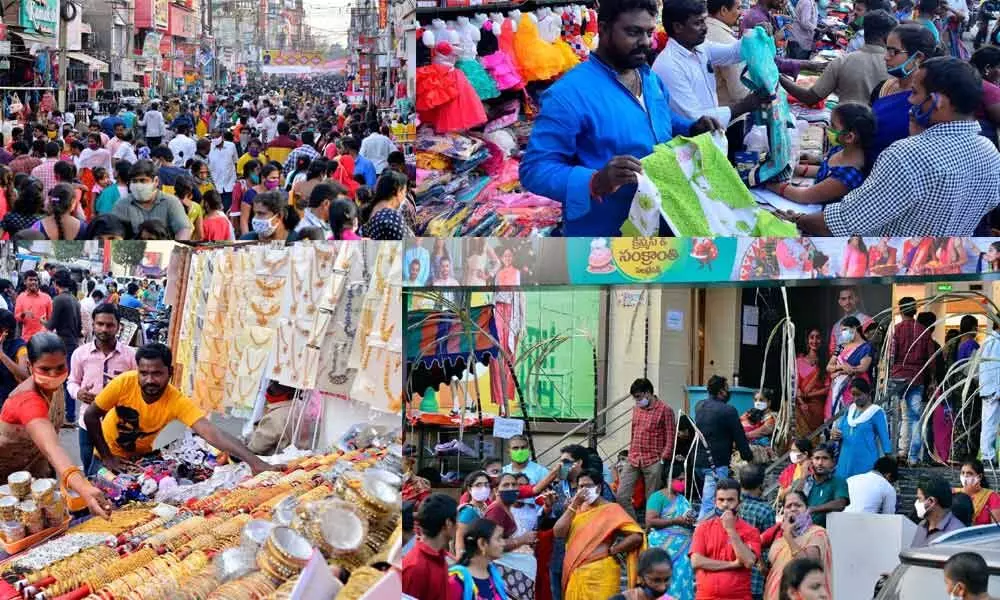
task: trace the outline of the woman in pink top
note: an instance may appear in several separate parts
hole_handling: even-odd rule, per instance
[[[868,252],[863,240],[860,236],[853,236],[848,240],[845,251],[841,277],[865,277],[868,267]]]
[[[358,222],[357,207],[354,202],[345,198],[339,198],[331,204],[329,216],[331,227],[333,231],[333,239],[338,240],[359,240],[363,238],[356,233]]]

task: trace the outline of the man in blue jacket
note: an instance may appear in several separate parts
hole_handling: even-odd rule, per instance
[[[642,167],[639,159],[651,154],[655,144],[667,143],[675,135],[694,135],[723,128],[714,118],[703,117],[693,122],[670,111],[667,88],[648,66],[652,37],[656,29],[656,0],[604,0],[599,7],[599,46],[588,59],[564,75],[543,94],[540,114],[535,123],[526,153],[520,164],[520,181],[531,192],[563,203],[563,236],[617,236],[627,216]],[[661,233],[667,233],[665,224],[661,221]]]

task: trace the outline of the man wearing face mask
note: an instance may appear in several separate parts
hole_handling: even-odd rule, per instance
[[[746,599],[751,597],[751,567],[757,562],[761,552],[761,536],[757,529],[737,516],[740,503],[740,485],[734,479],[720,479],[715,489],[714,506],[709,503],[712,517],[695,528],[690,549],[691,563],[696,575],[697,598],[709,599]]]
[[[704,479],[702,498],[710,499],[715,497],[716,481],[729,477],[731,456],[735,447],[746,462],[752,462],[753,455],[736,409],[728,404],[729,392],[727,379],[714,374],[707,383],[709,398],[699,404],[696,411],[696,426],[702,435],[701,446],[695,452],[697,457],[695,467]],[[699,521],[709,518],[713,510],[711,501],[703,501],[699,513]]]
[[[176,196],[167,194],[157,189],[159,182],[154,164],[147,160],[139,160],[133,166],[129,188],[129,194],[117,202],[111,213],[130,226],[134,236],[144,221],[156,219],[165,223],[172,238],[176,240],[191,240],[192,227],[181,202]]]
[[[653,384],[647,379],[641,378],[634,381],[630,389],[630,393],[636,403],[632,413],[631,431],[627,462],[622,465],[621,479],[617,494],[617,500],[630,515],[636,517],[631,503],[636,482],[641,475],[645,481],[645,501],[659,488],[664,465],[673,459],[673,447],[676,430],[676,422],[673,410],[654,395]]]
[[[548,470],[541,465],[531,460],[531,452],[528,440],[524,435],[516,435],[510,439],[510,452],[511,462],[504,466],[503,472],[516,474],[523,473],[527,476],[532,485],[536,484],[548,475]]]
[[[916,515],[920,522],[910,547],[916,548],[925,547],[933,541],[946,533],[959,529],[964,528],[964,524],[951,513],[952,499],[952,491],[947,482],[942,478],[934,476],[921,478],[917,485],[917,495],[914,505]]]
[[[965,236],[973,234],[983,218],[1000,203],[1000,154],[989,140],[980,135],[980,127],[974,115],[982,100],[982,79],[973,65],[955,58],[939,57],[924,61],[913,76],[910,98],[910,137],[896,141],[880,154],[870,174],[861,186],[848,193],[842,200],[826,206],[823,212],[810,215],[786,215],[805,233],[824,236],[883,235]]]
[[[230,207],[232,203],[232,194],[237,178],[236,164],[238,160],[238,151],[230,132],[223,133],[222,130],[215,130],[213,134],[208,159],[208,165],[211,173],[211,177],[216,189],[222,197],[222,207]]]
[[[944,564],[943,571],[945,586],[949,594],[949,600],[991,600],[989,592],[990,572],[986,562],[982,556],[974,552],[960,552],[950,557]]]

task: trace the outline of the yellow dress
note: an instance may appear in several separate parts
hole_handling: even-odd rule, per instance
[[[552,79],[565,71],[566,64],[564,54],[553,44],[547,43],[541,38],[537,24],[525,13],[521,18],[518,28],[514,35],[514,45],[515,59],[521,73],[526,81],[543,81]]]

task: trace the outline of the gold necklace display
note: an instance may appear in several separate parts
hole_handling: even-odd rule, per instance
[[[263,327],[267,325],[270,319],[279,313],[281,306],[279,302],[274,302],[269,306],[260,306],[255,300],[251,300],[250,303],[251,310],[255,313],[258,325]]]
[[[396,356],[394,361],[387,356],[384,367],[383,382],[387,400],[387,405],[390,411],[394,412],[401,408],[401,401],[402,391],[397,395],[393,394],[390,387],[391,381],[391,375],[399,370],[401,366],[401,354]],[[390,363],[392,363],[392,367],[390,370]]]
[[[328,244],[314,244],[314,250],[319,264],[320,274],[327,272],[330,269],[331,265],[335,259],[335,250],[331,247],[327,251]]]
[[[274,279],[263,276],[259,276],[254,279],[257,288],[264,297],[271,298],[278,296],[285,285],[285,279]]]
[[[394,322],[386,326],[386,322],[388,319],[388,314],[393,306],[392,299],[393,293],[391,287],[387,287],[385,300],[383,304],[379,327],[380,337],[383,343],[387,343],[389,340],[395,327],[395,323]]]
[[[312,315],[316,309],[316,305],[312,278],[313,272],[314,255],[308,251],[312,248],[305,246],[294,246],[293,251],[299,254],[292,262],[291,268],[292,282],[292,288],[297,295],[296,310],[302,307],[307,315]]]
[[[280,270],[287,264],[289,257],[287,250],[283,249],[277,251],[279,255],[278,257],[273,257],[271,248],[266,248],[263,251],[260,261],[267,270],[270,275],[277,275]]]

